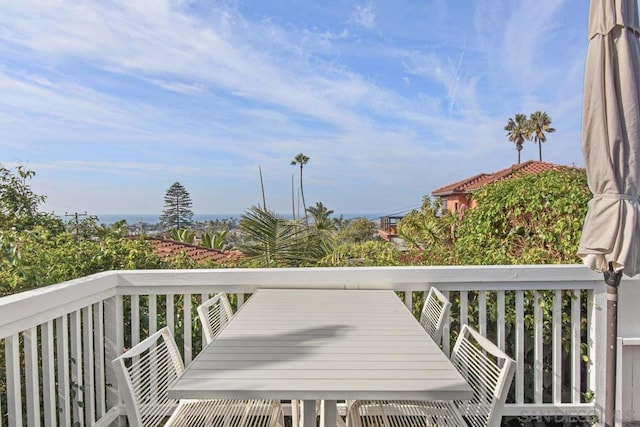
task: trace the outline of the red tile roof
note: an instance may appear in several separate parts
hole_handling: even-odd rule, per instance
[[[232,261],[237,261],[243,257],[242,252],[237,250],[223,251],[207,248],[159,238],[148,238],[151,244],[159,257],[166,260],[173,258],[183,252],[188,256],[198,262],[203,263],[211,260],[218,263],[222,263]]]
[[[433,196],[445,196],[455,194],[465,194],[483,187],[498,180],[513,177],[522,174],[535,174],[546,171],[560,168],[567,167],[551,163],[536,161],[529,161],[518,164],[515,164],[507,168],[490,174],[482,173],[431,191]]]

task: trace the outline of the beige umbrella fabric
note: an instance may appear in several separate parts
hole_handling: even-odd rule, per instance
[[[589,41],[585,71],[585,80],[583,106],[582,146],[590,189],[594,194],[586,217],[578,253],[588,267],[597,271],[608,271],[610,262],[614,270],[633,276],[640,273],[640,219],[639,198],[640,176],[640,54],[638,5],[636,0],[592,0],[589,19]]]
[[[606,380],[604,402],[604,427],[613,427],[615,420],[615,395],[617,320],[617,291],[622,273],[632,276],[640,272],[640,217],[639,198],[640,176],[640,31],[637,0],[591,0],[589,21],[589,41],[585,71],[582,128],[582,145],[589,186],[593,194],[586,217],[578,253],[587,267],[603,272],[607,290]]]

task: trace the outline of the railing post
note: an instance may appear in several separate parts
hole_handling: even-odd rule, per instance
[[[23,421],[22,414],[22,406],[20,376],[19,343],[18,333],[9,337],[5,338],[5,353],[7,369],[7,394],[8,426],[21,426]]]
[[[606,371],[604,368],[607,354],[606,341],[607,319],[607,296],[605,283],[603,282],[595,288],[594,292],[593,303],[590,308],[591,328],[588,341],[589,343],[589,353],[591,361],[589,380],[589,386],[594,391],[595,397],[595,409],[598,413],[600,423],[604,423],[604,411],[606,399],[605,387],[606,379]]]
[[[105,331],[104,335],[106,375],[107,391],[106,395],[107,405],[107,411],[111,408],[118,407],[120,403],[117,381],[111,362],[124,352],[124,325],[123,318],[122,297],[118,295],[104,300]],[[119,420],[120,425],[124,425],[123,421]]]

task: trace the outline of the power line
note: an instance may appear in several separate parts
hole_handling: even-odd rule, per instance
[[[414,210],[419,210],[421,209],[421,205],[417,205],[419,206],[408,207],[410,208],[404,208],[388,213],[382,213],[378,215],[375,216],[377,217],[394,216],[398,216],[401,214],[405,214],[410,212]],[[374,214],[371,215],[374,216]]]

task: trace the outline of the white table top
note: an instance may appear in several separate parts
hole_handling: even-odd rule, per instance
[[[347,399],[438,400],[466,399],[472,397],[470,387],[393,291],[343,290],[259,290],[253,295],[215,339],[199,354],[169,391],[170,398],[243,398],[343,400]]]

